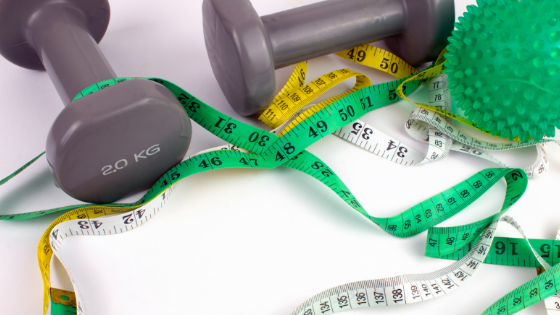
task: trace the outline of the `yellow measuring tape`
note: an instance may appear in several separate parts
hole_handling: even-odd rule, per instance
[[[347,69],[342,69],[331,72],[316,79],[304,86],[307,67],[307,62],[303,62],[298,64],[285,86],[275,98],[272,103],[258,118],[274,130],[285,122],[300,109],[307,105],[316,98],[329,90],[333,87],[352,77],[356,77],[356,84],[350,91],[331,98],[320,103],[312,108],[322,108],[333,102],[360,89],[371,85],[370,79],[366,76],[357,72]]]
[[[347,92],[330,98],[314,106],[301,114],[296,120],[280,133],[280,137],[290,130],[302,121],[329,105],[362,88],[371,86],[371,80],[367,76],[348,69],[342,69],[331,72],[320,77],[305,85],[305,81],[307,69],[307,61],[298,64],[284,87],[274,99],[272,103],[258,118],[274,130],[285,122],[300,109],[307,105],[313,100],[333,87],[352,77],[356,77],[356,82],[353,88]],[[403,78],[419,71],[394,54],[376,47],[368,45],[363,45],[335,54],[345,59],[356,62],[388,73],[398,78]]]
[[[303,121],[327,106],[360,89],[371,86],[371,80],[365,75],[349,69],[340,69],[324,75],[306,84],[307,62],[302,62],[297,65],[286,84],[274,99],[271,105],[258,118],[272,129],[279,127],[302,108],[309,104],[315,99],[335,86],[352,77],[356,77],[356,82],[353,88],[347,92],[330,98],[308,109],[302,113],[279,134],[281,136]],[[475,123],[446,109],[412,101],[406,95],[405,83],[417,80],[425,81],[444,73],[446,60],[444,56],[447,50],[443,51],[433,67],[421,72],[397,56],[380,48],[369,45],[363,45],[334,54],[344,59],[382,71],[399,79],[411,76],[394,91],[394,97],[398,96],[420,107],[433,111],[488,134],[490,133],[483,130]]]

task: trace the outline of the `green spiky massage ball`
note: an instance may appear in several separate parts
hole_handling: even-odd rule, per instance
[[[518,135],[522,142],[530,137],[539,140],[545,135],[551,137],[555,136],[555,127],[560,128],[560,0],[477,0],[478,6],[470,5],[453,32],[449,40],[447,58],[449,67],[446,71],[452,96],[469,119],[477,123],[480,128],[502,137],[512,140]]]

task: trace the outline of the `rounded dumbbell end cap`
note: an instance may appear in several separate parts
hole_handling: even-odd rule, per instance
[[[110,9],[108,0],[0,0],[0,55],[16,65],[33,70],[44,70],[44,67],[33,45],[30,36],[30,30],[32,23],[38,19],[41,14],[49,10],[56,10],[61,6],[71,8],[72,14],[78,13],[82,18],[92,37],[98,42],[102,39],[108,27],[110,16]],[[60,22],[64,20],[65,10],[58,10],[60,17]]]
[[[251,115],[256,113],[272,102],[275,92],[275,70],[271,48],[267,34],[260,18],[252,6],[249,0],[203,0],[203,27],[207,51],[212,68],[219,85],[232,108],[239,114],[245,116]]]
[[[46,153],[58,186],[74,198],[87,202],[100,204],[113,202],[127,195],[150,188],[162,175],[181,161],[187,152],[191,138],[191,125],[189,117],[174,95],[165,87],[153,81],[140,79],[122,82],[81,98],[69,104],[56,119],[48,135]]]
[[[390,50],[409,63],[413,65],[418,65],[435,60],[448,43],[447,39],[451,34],[454,27],[455,13],[454,0],[401,0],[406,8],[407,16],[405,16],[406,22],[406,27],[403,35],[385,40]]]

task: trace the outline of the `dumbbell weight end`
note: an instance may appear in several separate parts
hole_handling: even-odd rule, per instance
[[[408,62],[416,65],[435,59],[447,43],[447,38],[453,29],[454,15],[454,0],[328,0],[266,16],[259,17],[249,0],[203,0],[204,31],[208,55],[215,75],[221,88],[232,107],[240,114],[245,116],[257,113],[271,102],[275,94],[275,69],[323,55],[351,48],[361,44],[390,38],[388,43],[393,50]]]
[[[46,70],[66,107],[55,120],[47,138],[46,155],[58,186],[74,198],[93,203],[107,203],[115,201],[129,194],[148,188],[165,172],[181,161],[188,149],[191,137],[191,126],[189,118],[182,106],[170,91],[156,82],[138,79],[124,82],[108,87],[72,102],[73,98],[85,88],[105,80],[115,78],[115,73],[97,46],[108,26],[110,13],[108,0],[0,0],[0,54],[13,63],[29,69]]]

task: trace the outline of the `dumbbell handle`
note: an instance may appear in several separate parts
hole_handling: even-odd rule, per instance
[[[354,47],[366,43],[381,40],[403,32],[405,28],[406,14],[405,9],[401,0],[329,0],[261,17],[264,26],[268,34],[272,48],[275,67],[277,69],[285,66]]]
[[[30,32],[30,37],[35,48],[60,97],[65,105],[69,104],[75,96],[85,88],[98,82],[116,77],[116,75],[86,27],[84,16],[76,10],[70,7],[61,5],[54,5],[43,8],[31,25]]]

